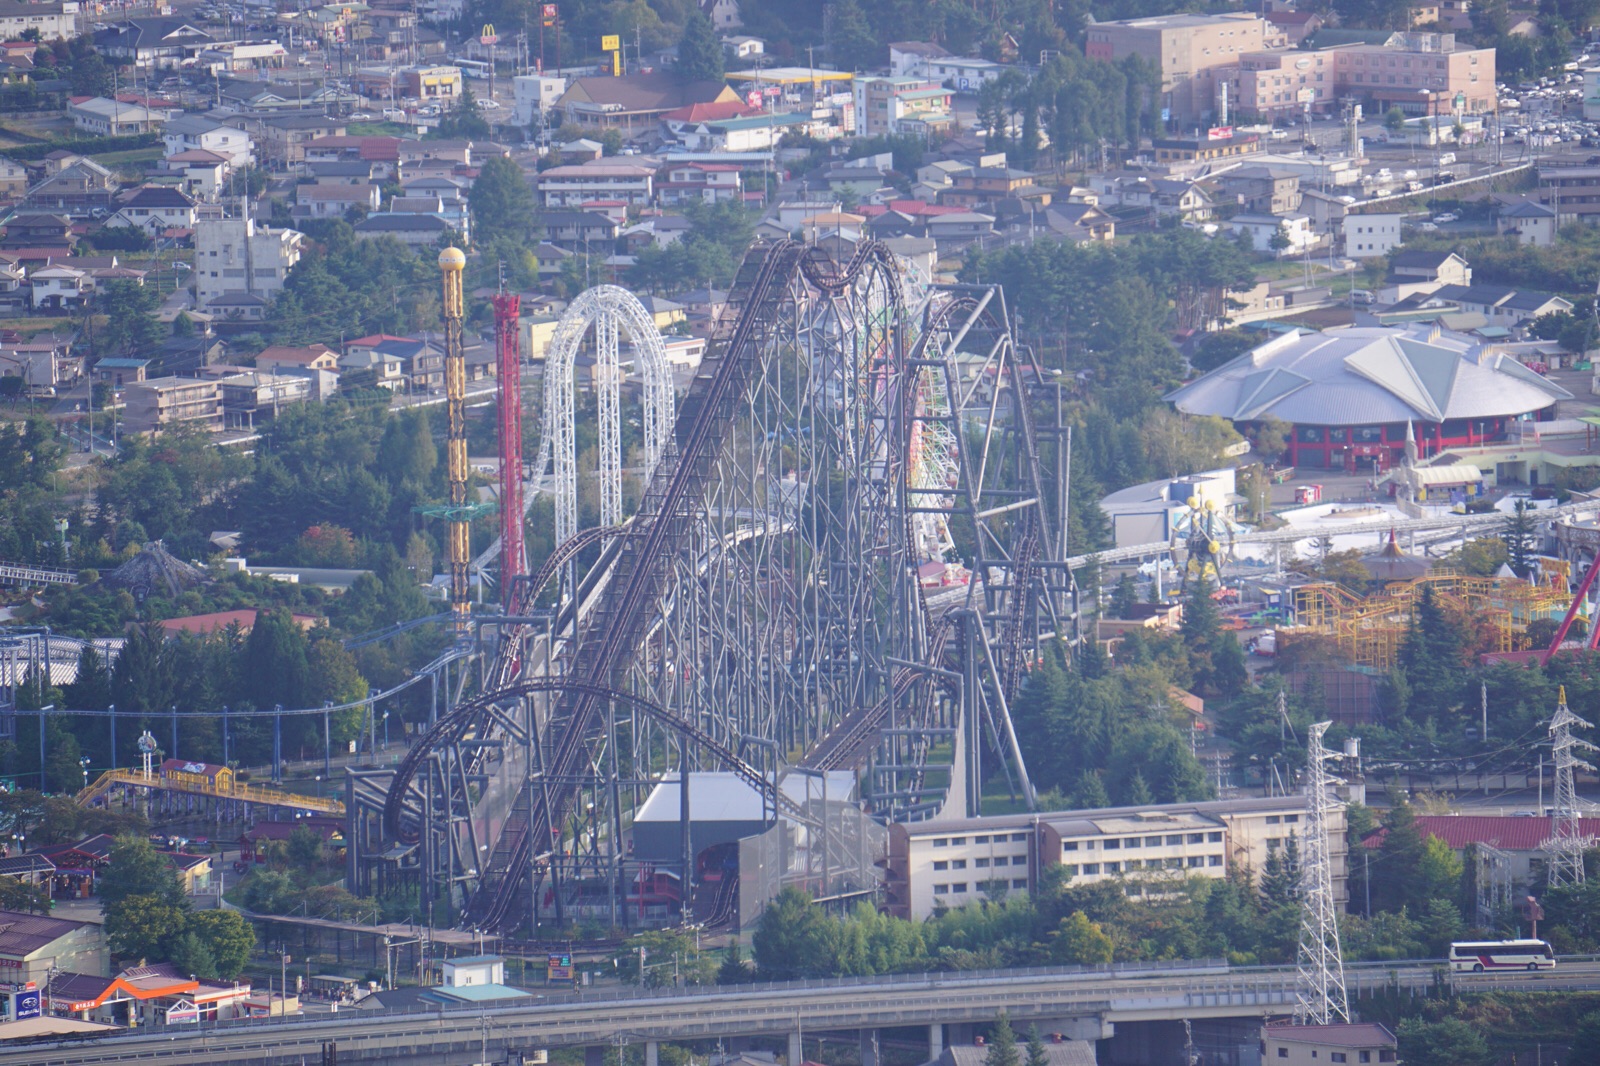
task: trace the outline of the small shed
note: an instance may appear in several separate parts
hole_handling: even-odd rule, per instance
[[[164,779],[179,784],[225,792],[231,791],[234,781],[233,771],[222,765],[173,759],[166,759],[160,765],[160,776]]]

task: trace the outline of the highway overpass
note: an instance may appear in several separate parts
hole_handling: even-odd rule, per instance
[[[644,1044],[649,1066],[660,1041],[762,1036],[788,1040],[792,1059],[801,1035],[927,1027],[932,1053],[949,1025],[989,1023],[1003,1010],[1017,1023],[1082,1039],[1105,1037],[1118,1022],[1283,1015],[1293,1009],[1293,967],[1232,968],[1222,963],[1197,962],[1088,969],[1064,968],[914,975],[697,989],[630,990],[553,995],[529,1006],[402,1013],[350,1009],[331,1015],[149,1030],[81,1042],[64,1042],[0,1048],[0,1066],[94,1066],[98,1064],[159,1062],[166,1066],[299,1066],[324,1062],[324,1049],[336,1047],[338,1065],[390,1063],[438,1066],[520,1062],[520,1052],[560,1046],[586,1046],[593,1061],[614,1043]],[[1600,989],[1600,963],[1586,961],[1561,964],[1554,970],[1455,978],[1457,990],[1575,991]],[[1345,972],[1352,997],[1387,987],[1427,989],[1443,976],[1440,962],[1353,965]]]

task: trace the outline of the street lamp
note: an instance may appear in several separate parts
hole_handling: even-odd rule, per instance
[[[86,789],[88,782],[90,757],[86,756],[82,756],[79,761],[82,771],[83,785]]]
[[[383,726],[384,730],[384,747],[386,751],[389,742],[387,726],[387,722],[389,717],[389,713],[386,709],[382,715]]]

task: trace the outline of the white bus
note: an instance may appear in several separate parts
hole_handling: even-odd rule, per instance
[[[465,77],[477,78],[485,80],[489,79],[493,68],[487,61],[483,61],[467,59],[455,59],[450,62],[459,68]]]
[[[1542,940],[1507,940],[1505,941],[1461,942],[1452,943],[1449,955],[1452,971],[1480,973],[1491,970],[1525,969],[1530,970],[1553,968],[1556,964],[1550,945]]]

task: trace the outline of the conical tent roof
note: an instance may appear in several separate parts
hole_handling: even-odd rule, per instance
[[[174,597],[186,589],[205,583],[208,579],[204,571],[178,559],[165,550],[162,541],[146,542],[138,553],[103,579],[111,585],[128,588],[139,600],[152,593]]]
[[[1362,564],[1377,582],[1385,582],[1407,580],[1423,576],[1432,568],[1427,560],[1405,553],[1399,548],[1395,532],[1391,530],[1388,541],[1379,553],[1362,558]]]

